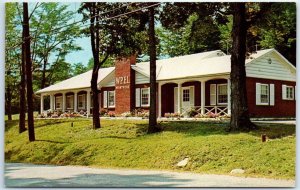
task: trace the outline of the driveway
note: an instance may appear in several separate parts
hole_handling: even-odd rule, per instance
[[[182,172],[155,171],[149,170],[108,169],[104,169],[76,166],[61,166],[39,165],[28,164],[6,163],[5,166],[5,183],[6,187],[295,187],[295,181],[291,180],[278,180],[259,178],[249,178],[220,175],[211,175]]]

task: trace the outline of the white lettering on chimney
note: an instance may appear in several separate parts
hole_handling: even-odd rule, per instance
[[[115,81],[116,83],[116,85],[129,84],[130,83],[129,76],[125,76],[121,77],[116,77]]]

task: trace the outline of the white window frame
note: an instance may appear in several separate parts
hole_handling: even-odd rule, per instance
[[[217,96],[216,94],[217,98],[217,105],[227,105],[228,103],[228,84],[226,83],[222,83],[224,84],[217,84]],[[219,102],[219,87],[222,86],[227,86],[226,94],[227,98],[227,102],[225,103],[223,103]]]
[[[107,103],[109,108],[114,108],[115,106],[115,91],[107,91]],[[110,105],[110,95],[113,94],[113,105]]]
[[[63,96],[55,96],[55,109],[62,109],[63,100]],[[57,105],[58,101],[60,104],[60,105],[58,108]]]
[[[270,93],[269,84],[260,84],[260,98],[259,96],[260,100],[260,105],[269,105],[270,103]],[[262,102],[262,97],[261,99],[262,93],[262,86],[266,86],[267,88],[267,98],[268,102]]]
[[[141,89],[140,94],[140,101],[141,107],[149,107],[150,105],[150,88],[141,88],[140,91]],[[144,91],[148,91],[148,103],[147,104],[143,104],[143,93]]]
[[[66,109],[74,109],[74,95],[67,95],[66,98]],[[71,102],[71,107],[68,107],[68,98],[70,98]]]
[[[294,93],[294,87],[292,86],[286,86],[286,100],[294,100],[294,96],[295,98]],[[289,96],[288,89],[291,89],[292,91],[291,95],[293,96],[291,97],[287,97]]]
[[[86,98],[86,94],[81,94],[79,95],[78,96],[78,109],[85,109],[85,108],[86,100],[85,102]],[[80,104],[80,97],[84,97],[82,98],[83,102],[81,103],[83,103],[81,107]]]

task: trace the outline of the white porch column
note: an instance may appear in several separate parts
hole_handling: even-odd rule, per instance
[[[205,113],[205,81],[200,81],[201,83],[201,114],[204,115]]]
[[[78,100],[77,93],[79,92],[74,92],[74,112],[75,112],[79,111],[77,110],[78,108]]]
[[[66,93],[62,93],[63,99],[62,108],[62,112],[65,112],[66,108]]]
[[[162,97],[161,99],[162,94],[161,93],[161,89],[162,83],[158,82],[158,114],[157,114],[160,119],[161,115],[161,101]]]
[[[181,101],[182,103],[181,98],[182,94],[181,96],[182,87],[182,83],[178,83],[178,95],[177,99],[178,103],[177,102],[178,106],[178,113],[181,113],[181,106],[182,108]]]
[[[90,92],[92,91],[88,90],[87,93],[87,97],[86,95],[87,99],[87,118],[90,114],[90,112],[91,104],[90,106],[91,102],[90,100],[91,100]]]
[[[228,85],[227,86],[227,95],[228,97],[227,96],[228,100],[228,114],[231,115],[231,82],[229,77],[227,80]]]
[[[50,94],[50,110],[53,111],[54,111],[54,100],[53,102],[54,98],[53,94]]]
[[[42,114],[44,110],[44,96],[45,95],[41,94],[41,97],[40,102],[41,100],[40,105],[40,113]]]

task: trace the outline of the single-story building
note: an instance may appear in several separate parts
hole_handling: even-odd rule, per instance
[[[219,50],[176,57],[167,59],[157,60],[157,108],[159,117],[164,117],[165,113],[180,113],[184,114],[192,108],[197,110],[202,114],[214,113],[230,115],[231,111],[230,102],[230,79],[231,65],[230,56]],[[295,117],[296,107],[295,97],[296,77],[296,68],[275,49],[259,50],[246,58],[246,79],[249,113],[251,117]],[[99,69],[98,86],[100,92],[98,95],[101,109],[105,108],[119,114],[137,109],[149,109],[150,101],[149,75],[150,71],[149,62],[136,63],[135,57],[129,57],[131,58],[116,60],[115,67],[103,68]],[[50,110],[57,110],[75,112],[82,110],[92,114],[92,96],[90,86],[91,74],[92,70],[60,82],[35,92],[41,96],[41,112],[44,112],[44,96],[50,96]]]

